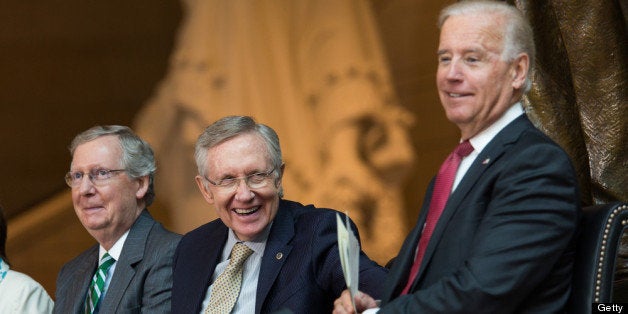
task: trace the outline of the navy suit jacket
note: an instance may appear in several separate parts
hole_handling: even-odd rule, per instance
[[[256,298],[255,313],[268,313],[279,310],[291,311],[295,313],[331,313],[334,301],[346,287],[338,253],[336,226],[336,211],[316,208],[312,205],[304,206],[296,202],[281,200],[268,237],[259,275]],[[221,220],[217,219],[190,232],[184,236],[175,253],[172,304],[172,313],[199,313],[216,266],[219,262],[228,234],[228,229]],[[360,261],[360,290],[376,296],[381,294],[381,284],[387,275],[387,271],[372,261],[362,251]],[[353,230],[357,231],[356,226],[351,222]]]
[[[181,236],[164,229],[161,224],[154,220],[145,209],[132,226],[125,242],[104,299],[99,304],[99,313],[169,313],[172,281],[172,264],[174,252]],[[98,256],[99,246],[98,243],[63,266],[58,276],[56,286],[56,298],[54,308],[54,313],[84,313],[84,305],[87,291],[98,264]]]
[[[450,197],[433,233],[420,268],[420,272],[407,295],[399,296],[408,279],[421,231],[426,219],[433,188],[433,180],[428,189],[421,212],[415,227],[406,239],[391,269],[382,300],[381,314],[392,313],[561,313],[570,293],[576,230],[580,212],[578,184],[575,172],[566,153],[545,135],[533,126],[523,114],[508,125],[482,150]]]

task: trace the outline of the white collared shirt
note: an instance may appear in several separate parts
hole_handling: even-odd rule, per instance
[[[480,153],[496,135],[510,123],[525,112],[520,102],[517,102],[510,107],[500,118],[487,128],[471,138],[469,140],[474,149],[467,157],[463,158],[458,168],[452,188],[452,192],[454,191],[472,164],[474,160],[478,157]]]
[[[107,275],[104,286],[104,290],[101,298],[104,298],[108,290],[108,287],[114,272],[126,239],[128,235],[130,230],[127,230],[114,244],[108,252],[101,246],[99,246],[99,253],[98,262],[100,266],[100,261],[105,253],[109,253],[110,256],[114,258],[115,261],[109,269]]]

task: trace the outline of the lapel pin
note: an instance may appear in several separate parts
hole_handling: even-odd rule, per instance
[[[483,166],[484,165],[486,165],[490,162],[490,158],[486,158],[486,159],[482,161]]]
[[[277,260],[281,260],[283,256],[283,253],[280,252],[276,254],[276,258]]]

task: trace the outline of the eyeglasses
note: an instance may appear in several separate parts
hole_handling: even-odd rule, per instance
[[[251,189],[258,189],[267,186],[270,177],[276,169],[275,167],[267,172],[254,173],[246,176],[234,178],[227,178],[219,180],[215,182],[211,180],[205,176],[204,177],[209,183],[218,188],[223,192],[233,192],[239,184],[240,180],[243,180],[247,186]]]
[[[91,182],[96,186],[102,185],[110,178],[114,175],[119,172],[126,171],[126,169],[118,169],[112,170],[100,168],[92,169],[88,174],[78,171],[72,172],[68,172],[65,176],[65,180],[68,186],[72,187],[76,187],[80,185],[84,176],[87,175]]]

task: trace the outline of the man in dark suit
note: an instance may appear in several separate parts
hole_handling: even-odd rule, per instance
[[[56,287],[55,313],[169,313],[172,282],[172,261],[180,236],[165,229],[153,219],[146,209],[154,200],[153,179],[156,168],[152,149],[128,127],[115,126],[96,126],[76,136],[70,147],[72,155],[71,169],[66,176],[66,182],[71,187],[73,203],[77,216],[85,228],[98,243],[63,266],[58,276]]]
[[[534,45],[531,28],[520,11],[504,2],[480,2],[462,1],[445,8],[441,13],[439,23],[441,30],[438,54],[437,87],[447,118],[458,126],[461,132],[461,146],[469,147],[460,163],[453,168],[451,186],[443,193],[443,185],[450,162],[446,162],[428,188],[419,219],[403,245],[391,268],[378,313],[561,313],[570,293],[575,237],[579,213],[579,196],[577,179],[568,157],[562,149],[532,125],[525,114],[520,101],[530,87],[528,72],[534,61]],[[344,291],[342,297],[336,300],[334,313],[353,313],[348,293]],[[359,312],[376,307],[375,300],[366,294],[359,294],[356,300]]]
[[[284,167],[278,137],[274,130],[245,116],[231,116],[220,119],[205,129],[197,141],[195,155],[198,171],[196,182],[206,201],[214,206],[219,218],[185,234],[175,253],[172,313],[269,313],[275,311],[302,313],[331,313],[333,300],[346,288],[338,251],[336,211],[308,206],[282,199],[282,178]],[[360,289],[375,295],[380,295],[381,284],[388,272],[360,252]],[[241,277],[230,284],[230,288],[238,285],[231,302],[215,299],[222,295],[221,282],[232,266],[230,253],[243,242],[250,254],[240,265]],[[357,231],[356,226],[352,223],[352,230]]]

